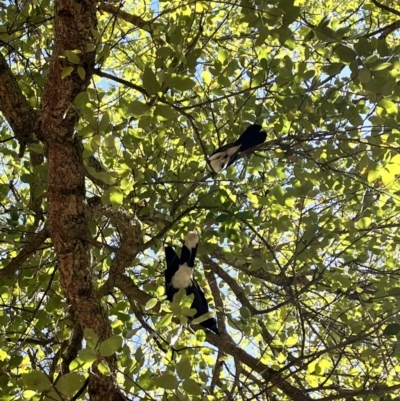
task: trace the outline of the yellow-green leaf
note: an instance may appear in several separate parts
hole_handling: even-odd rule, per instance
[[[396,114],[398,113],[398,109],[396,104],[393,102],[387,99],[382,99],[378,102],[378,106],[382,107],[388,114]]]
[[[101,356],[107,357],[113,355],[117,350],[121,348],[123,342],[122,337],[115,335],[108,338],[104,341],[101,344],[99,350]]]
[[[79,76],[82,79],[80,80],[84,80],[86,75],[86,72],[84,68],[80,66],[77,67],[77,72]]]
[[[70,75],[74,70],[74,67],[70,66],[63,68],[62,73],[61,71],[61,76],[63,79]]]
[[[145,306],[145,309],[148,310],[152,309],[157,303],[159,301],[155,298],[152,298],[148,301],[147,302]]]
[[[68,373],[62,376],[57,382],[56,386],[57,390],[63,394],[68,397],[72,397],[83,385],[85,381],[85,377],[83,375],[73,372],[72,373]]]
[[[122,204],[123,200],[123,193],[119,187],[114,187],[110,189],[109,195],[110,203],[114,206],[119,206]]]
[[[52,384],[46,374],[40,371],[32,371],[32,372],[22,375],[22,380],[25,386],[29,389],[38,391],[42,391],[46,390],[50,388]]]
[[[160,328],[168,326],[171,323],[172,319],[172,315],[173,314],[169,313],[165,315],[164,315],[160,321],[156,325],[156,329],[160,329]]]
[[[95,349],[97,346],[99,339],[97,335],[94,331],[93,329],[87,328],[84,331],[84,337],[88,345],[91,349]]]
[[[80,62],[81,61],[79,55],[74,52],[70,50],[68,50],[64,52],[68,61],[73,64],[79,64]]]

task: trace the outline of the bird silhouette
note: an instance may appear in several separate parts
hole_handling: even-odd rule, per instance
[[[195,294],[193,300],[191,307],[197,311],[193,318],[195,318],[209,312],[209,307],[203,291],[193,276],[193,271],[199,237],[195,232],[188,232],[185,238],[184,245],[182,246],[181,257],[179,258],[174,249],[170,246],[165,247],[165,253],[167,265],[165,272],[165,279],[167,299],[172,302],[174,295],[181,289],[185,289],[187,295]],[[200,323],[201,326],[210,330],[219,335],[220,335],[217,327],[217,323],[214,318],[210,318]]]
[[[209,158],[209,166],[214,173],[217,173],[223,170],[232,164],[237,158],[239,153],[258,145],[264,142],[266,138],[266,133],[262,130],[262,125],[254,124],[248,127],[234,143],[230,143],[223,146],[214,151]]]

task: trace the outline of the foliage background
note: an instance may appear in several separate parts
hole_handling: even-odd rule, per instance
[[[0,297],[0,399],[68,399],[219,400],[395,400],[400,387],[398,338],[400,330],[398,281],[400,134],[398,127],[400,6],[390,1],[369,0],[357,2],[285,0],[261,1],[130,1],[122,2],[29,1],[0,3],[1,244]],[[163,242],[179,245],[187,230],[197,230],[201,236],[196,274],[217,316],[222,337],[181,327],[190,314],[188,298],[168,306],[163,297]],[[261,123],[268,134],[266,143],[214,178],[206,169],[206,157],[221,144],[234,141],[250,123]]]

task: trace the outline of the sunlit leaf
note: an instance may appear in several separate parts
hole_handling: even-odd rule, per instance
[[[61,77],[64,78],[68,77],[74,70],[74,67],[70,66],[63,68],[63,69],[61,73]]]
[[[66,396],[68,397],[72,397],[81,387],[82,389],[83,384],[85,381],[85,377],[82,375],[72,372],[74,373],[69,373],[65,375],[61,376],[56,385],[56,389]]]
[[[112,336],[107,339],[100,344],[99,351],[101,356],[107,357],[112,355],[121,348],[123,342],[122,337],[118,336]]]
[[[156,298],[151,298],[146,304],[145,306],[147,310],[152,309],[157,303],[158,302]]]
[[[46,374],[40,371],[32,371],[32,372],[22,375],[22,379],[25,386],[29,389],[39,391],[43,391],[49,389],[52,385],[49,379],[46,375]]]
[[[388,99],[381,99],[378,103],[378,105],[384,109],[389,114],[396,114],[398,113],[398,109],[396,104]]]

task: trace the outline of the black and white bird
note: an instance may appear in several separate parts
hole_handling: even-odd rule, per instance
[[[236,142],[224,145],[211,154],[209,158],[209,166],[214,173],[218,173],[232,164],[237,158],[239,153],[258,145],[265,141],[267,134],[262,130],[262,126],[257,124],[251,125],[244,131]]]
[[[171,246],[166,246],[165,251],[167,266],[165,272],[166,292],[168,301],[173,301],[173,296],[181,289],[186,289],[187,295],[195,294],[191,307],[197,310],[194,319],[210,311],[204,293],[196,281],[193,276],[193,270],[199,238],[197,234],[193,232],[189,232],[186,236],[182,249],[180,259]],[[200,323],[201,326],[210,330],[219,335],[216,319],[210,318]]]

